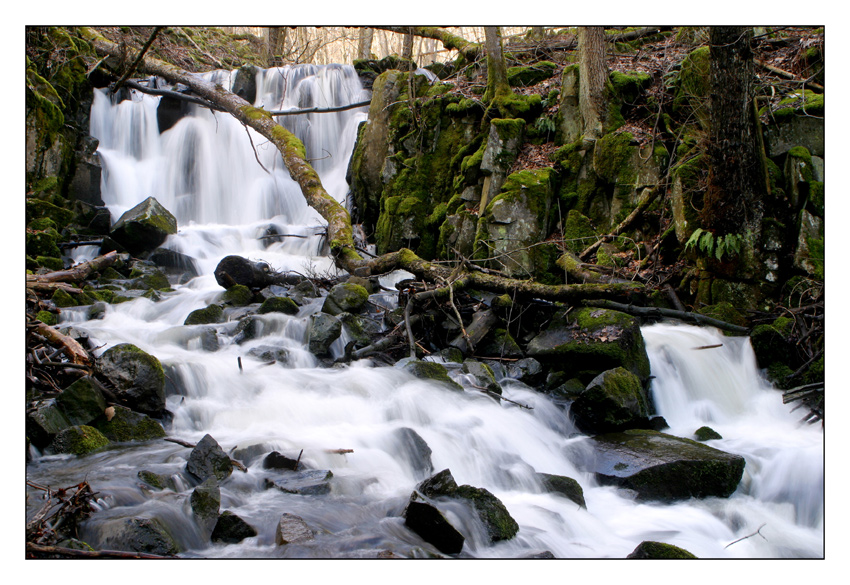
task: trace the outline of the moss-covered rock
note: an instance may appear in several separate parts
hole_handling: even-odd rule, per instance
[[[124,213],[112,227],[110,234],[113,238],[133,254],[138,254],[156,249],[163,243],[168,235],[177,233],[177,225],[176,218],[153,197],[149,197]]]
[[[598,435],[591,440],[598,455],[591,466],[601,484],[617,486],[635,491],[639,500],[671,501],[687,499],[693,497],[729,497],[736,489],[741,479],[745,464],[743,457],[715,449],[695,441],[649,430],[630,430],[620,433]]]
[[[636,547],[634,551],[626,557],[630,559],[696,559],[697,557],[688,551],[676,546],[664,543],[652,541],[643,541]]]
[[[224,292],[222,296],[222,301],[233,306],[245,306],[251,303],[253,295],[250,289],[244,285],[235,285]]]
[[[591,434],[618,431],[631,428],[645,428],[648,422],[649,412],[648,401],[639,378],[621,366],[604,372],[594,378],[570,406],[570,416],[581,431]]]
[[[331,344],[339,337],[342,331],[342,322],[335,317],[324,313],[319,313],[310,316],[310,320],[308,326],[308,346],[311,353],[318,356],[327,355],[329,352]]]
[[[693,113],[703,129],[707,131],[709,122],[708,115],[708,110],[704,105],[710,90],[710,50],[708,46],[702,46],[691,51],[682,62],[676,85],[676,91],[673,106],[673,112]]]
[[[489,538],[493,542],[511,539],[519,532],[519,525],[511,516],[504,504],[494,495],[486,489],[463,484],[456,490],[454,495],[471,503],[475,511],[485,527]]]
[[[215,303],[201,309],[197,309],[189,313],[189,314],[184,321],[184,325],[194,325],[216,323],[220,323],[224,321],[224,317],[223,308]]]
[[[113,405],[111,415],[102,414],[90,424],[110,440],[115,442],[144,441],[166,437],[165,431],[160,423],[144,414],[135,412],[119,405]]]
[[[447,369],[440,363],[418,360],[410,360],[403,365],[403,368],[418,378],[436,381],[443,384],[452,390],[459,391],[463,391],[463,388],[449,377]]]
[[[650,371],[649,363],[640,329],[639,320],[622,312],[587,307],[577,310],[561,310],[554,316],[545,330],[530,341],[526,353],[554,371],[569,370],[572,374],[587,383],[604,371],[622,366],[637,376],[642,382],[648,379]]]
[[[219,485],[215,477],[209,477],[200,485],[194,488],[190,497],[190,504],[193,516],[196,520],[199,526],[205,535],[211,535],[218,521],[221,502],[221,493]]]
[[[272,297],[265,300],[258,309],[258,314],[265,314],[275,312],[283,313],[290,315],[294,315],[298,313],[299,309],[298,305],[290,297]]]
[[[696,440],[701,441],[715,440],[722,439],[722,436],[713,429],[707,426],[703,426],[698,428],[694,433]]]
[[[59,432],[56,436],[51,444],[51,449],[56,453],[66,453],[81,456],[104,448],[109,444],[109,440],[95,428],[84,425],[70,427]]]
[[[544,489],[550,492],[559,493],[570,499],[581,507],[586,509],[586,504],[581,486],[575,479],[565,476],[542,473],[535,474],[541,482]]]
[[[363,309],[368,299],[368,291],[361,285],[346,282],[335,285],[329,291],[322,308],[322,311],[331,315],[338,315],[343,312],[352,313],[356,313]]]
[[[186,468],[187,472],[200,481],[204,481],[208,478],[213,477],[221,482],[232,474],[232,464],[229,457],[211,435],[206,434],[195,446],[189,456]]]
[[[102,415],[106,406],[106,401],[99,388],[93,381],[91,377],[87,376],[76,381],[61,392],[56,398],[56,403],[70,423],[74,425],[85,425],[89,424],[98,417]]]
[[[548,61],[540,61],[530,65],[508,67],[507,72],[509,85],[513,87],[530,87],[550,78],[555,74],[557,67],[555,63]]]
[[[26,421],[26,435],[33,445],[40,449],[50,444],[56,434],[71,426],[54,398],[37,402],[28,409]]]
[[[58,320],[56,315],[50,311],[42,310],[37,313],[36,318],[44,324],[52,326],[57,324]]]
[[[145,352],[134,345],[125,343],[116,345],[106,350],[97,360],[97,368],[100,374],[106,377],[114,387],[116,396],[127,406],[142,413],[160,415],[165,410],[165,375],[160,361],[154,356]]]

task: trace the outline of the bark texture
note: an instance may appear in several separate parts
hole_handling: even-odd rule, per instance
[[[580,77],[579,84],[579,106],[583,121],[584,136],[596,138],[602,136],[604,126],[607,107],[605,92],[608,75],[605,32],[603,27],[580,27],[578,33],[579,57],[580,61],[579,70]]]

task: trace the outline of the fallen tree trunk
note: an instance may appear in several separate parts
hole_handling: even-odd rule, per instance
[[[64,282],[78,282],[87,278],[89,274],[110,266],[116,262],[118,258],[117,252],[113,251],[89,261],[84,262],[66,270],[56,271],[41,275],[27,275],[27,287],[33,287],[37,284]]]
[[[51,343],[61,347],[63,351],[73,364],[77,364],[87,366],[91,364],[91,359],[88,353],[76,340],[41,322],[34,323],[34,331],[45,338]]]

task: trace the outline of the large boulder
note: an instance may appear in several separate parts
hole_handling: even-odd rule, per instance
[[[101,449],[105,447],[109,444],[109,440],[95,428],[84,425],[79,425],[64,429],[57,434],[49,447],[56,453],[64,453],[78,455],[84,455]]]
[[[631,428],[646,428],[649,418],[648,401],[641,383],[636,375],[621,366],[601,373],[589,383],[585,389],[570,406],[570,415],[578,428],[585,433],[592,434],[619,431]]]
[[[226,479],[232,472],[232,463],[228,456],[211,435],[206,434],[193,449],[187,462],[187,471],[198,480],[203,481],[210,477],[214,477],[219,481]]]
[[[468,485],[461,485],[455,493],[456,496],[469,502],[484,525],[488,536],[492,542],[511,539],[518,533],[519,527],[502,502],[488,490]]]
[[[87,524],[81,538],[97,550],[113,550],[167,556],[176,555],[180,550],[176,541],[162,521],[156,518],[134,517],[109,519],[101,522],[91,522]]]
[[[643,382],[650,376],[650,367],[638,319],[622,312],[588,307],[575,310],[561,310],[556,313],[545,330],[530,341],[526,353],[554,371],[572,371],[571,377],[577,377],[586,384],[604,371],[622,366],[633,373]]]
[[[103,413],[106,406],[106,402],[99,388],[89,375],[79,379],[62,391],[56,398],[56,403],[67,419],[73,425],[83,425],[88,424]]]
[[[115,391],[116,397],[128,407],[139,412],[156,416],[163,414],[165,410],[165,377],[163,367],[158,359],[132,344],[125,343],[108,348],[97,360],[97,371],[108,379]]]
[[[246,538],[249,538],[258,535],[257,531],[240,517],[229,511],[225,511],[219,517],[211,535],[212,542],[222,542],[232,544],[240,542]]]
[[[162,438],[167,434],[160,423],[146,415],[115,404],[108,413],[102,414],[91,422],[91,426],[98,430],[111,441],[119,442],[134,441],[144,441]]]
[[[332,287],[329,292],[322,307],[322,311],[335,316],[345,312],[350,313],[357,313],[365,306],[368,299],[368,292],[364,287],[354,283],[347,282],[338,284]]]
[[[162,244],[169,235],[177,233],[177,222],[175,217],[153,197],[149,197],[123,214],[112,227],[110,234],[113,239],[127,249],[130,253],[137,255],[143,252],[154,250]]]
[[[651,430],[628,430],[623,432],[600,435],[591,439],[595,452],[594,460],[588,465],[602,485],[613,485],[635,491],[639,500],[671,501],[682,500],[694,497],[729,497],[736,489],[742,477],[745,461],[743,457],[712,448],[693,440],[677,437]]]
[[[54,399],[48,399],[37,402],[27,412],[26,427],[26,434],[28,438],[35,447],[42,449],[51,443],[56,434],[72,425],[68,420]]]
[[[243,285],[253,290],[258,290],[279,282],[279,275],[272,270],[268,263],[260,261],[253,261],[237,255],[231,255],[223,258],[216,267],[214,274],[217,283],[225,289],[229,289],[237,285]]]

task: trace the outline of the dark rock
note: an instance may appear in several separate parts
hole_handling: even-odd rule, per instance
[[[78,455],[84,455],[101,449],[105,447],[109,444],[109,440],[101,433],[92,427],[84,425],[70,427],[59,432],[49,446],[56,453],[66,453]]]
[[[75,154],[76,162],[74,175],[69,186],[69,195],[72,200],[81,201],[96,206],[104,206],[100,191],[102,168],[99,157],[96,152],[98,145],[98,140],[90,136],[86,136],[81,140],[82,146]]]
[[[214,477],[210,477],[200,485],[194,488],[190,497],[190,505],[194,516],[198,524],[203,531],[205,535],[210,536],[215,528],[218,521],[221,501],[221,497],[220,488],[217,481]]]
[[[553,370],[575,370],[574,376],[587,383],[603,371],[618,367],[624,367],[636,375],[643,382],[648,379],[650,372],[649,363],[640,329],[639,320],[622,312],[587,307],[573,311],[562,310],[555,314],[545,331],[533,338],[528,345],[526,354],[537,359],[545,366]]]
[[[427,497],[450,496],[454,495],[458,488],[458,486],[449,469],[445,469],[440,472],[421,482],[416,489]]]
[[[198,480],[203,481],[210,477],[214,477],[220,481],[229,477],[232,472],[232,465],[230,459],[214,438],[207,434],[197,444],[191,453],[187,462],[187,471]]]
[[[89,375],[79,379],[62,391],[56,398],[56,403],[69,422],[73,425],[83,425],[88,424],[103,413],[106,406],[106,402],[99,388]]]
[[[406,462],[413,470],[417,477],[426,477],[433,472],[433,465],[431,459],[432,451],[424,439],[412,429],[405,427],[394,430],[392,435],[393,447],[396,455]]]
[[[519,530],[519,526],[511,516],[502,502],[488,490],[467,485],[462,485],[456,490],[455,495],[470,502],[478,516],[485,525],[489,538],[494,542],[513,538]]]
[[[574,401],[570,408],[570,416],[581,431],[591,434],[617,431],[633,428],[646,428],[648,421],[648,402],[638,377],[624,368],[620,367],[600,373]]]
[[[153,197],[149,197],[123,214],[113,226],[109,235],[134,255],[153,250],[160,246],[169,235],[177,233],[177,223],[175,217]]]
[[[182,253],[166,248],[157,248],[145,258],[161,267],[166,274],[175,276],[178,282],[185,282],[200,275],[194,258]]]
[[[113,550],[167,556],[173,556],[180,552],[179,548],[177,543],[164,524],[157,518],[130,517],[113,519],[91,524],[86,528],[86,534],[82,535],[84,540],[97,550]]]
[[[111,441],[119,442],[134,441],[145,441],[165,437],[166,433],[161,424],[144,414],[136,412],[119,405],[114,405],[111,419],[102,414],[90,424],[98,430]]]
[[[265,479],[265,488],[276,488],[286,493],[305,495],[322,495],[330,493],[331,489],[330,481],[333,476],[332,472],[328,470],[306,470],[306,471],[286,473],[283,477],[275,480]]]
[[[173,477],[161,474],[157,474],[148,470],[140,470],[137,475],[145,484],[158,490],[169,489],[173,491],[178,491]]]
[[[575,479],[565,476],[542,473],[538,473],[537,475],[546,490],[550,492],[560,493],[577,504],[582,508],[586,508],[586,504],[581,486]]]
[[[273,451],[267,455],[263,461],[263,469],[285,469],[295,471],[297,470],[298,460],[287,457],[276,451]]]
[[[694,435],[698,441],[704,441],[722,439],[721,435],[711,428],[707,426],[703,426],[695,431]]]
[[[712,448],[695,441],[648,430],[629,430],[622,432],[596,436],[591,440],[596,450],[595,460],[590,466],[600,483],[634,490],[639,500],[675,501],[695,497],[729,497],[736,489],[741,479],[745,464],[743,457]]]
[[[191,106],[187,101],[168,96],[162,96],[157,107],[157,121],[160,134],[172,128],[179,120],[188,115],[191,110]]]
[[[258,535],[257,531],[238,516],[229,511],[224,511],[218,518],[211,535],[211,540],[215,542],[222,542],[231,544],[240,542],[246,538],[249,538]]]
[[[250,289],[243,285],[236,285],[227,289],[222,296],[222,300],[229,305],[240,307],[245,306],[251,303],[253,295]]]
[[[262,321],[253,315],[249,315],[240,319],[234,331],[234,335],[233,339],[235,343],[242,344],[259,336],[262,330]]]
[[[233,83],[232,92],[238,95],[251,104],[255,103],[257,87],[256,80],[257,74],[261,72],[260,68],[254,65],[244,65],[236,71]]]
[[[253,290],[261,289],[274,283],[274,273],[269,265],[264,262],[255,262],[236,255],[231,255],[221,259],[214,272],[216,282],[225,289],[238,285],[243,285]]]
[[[456,554],[461,552],[465,538],[455,527],[451,525],[442,513],[432,504],[428,502],[418,493],[413,492],[409,503],[403,513],[405,520],[405,525],[427,542],[431,544],[445,554]]]
[[[338,315],[343,312],[354,313],[358,312],[365,306],[368,299],[368,292],[364,287],[357,284],[349,283],[341,283],[332,287],[329,292],[322,307],[322,311],[331,315]]]
[[[34,446],[41,449],[49,445],[55,435],[64,429],[72,426],[56,403],[55,399],[41,400],[28,410],[26,422],[26,434]]]
[[[662,431],[670,428],[669,425],[664,417],[659,415],[650,417],[647,427],[649,430]]]
[[[342,330],[342,323],[336,318],[325,313],[312,314],[308,326],[308,346],[311,353],[318,356],[328,355],[331,344],[340,336]]]
[[[688,551],[670,544],[652,541],[644,541],[636,547],[634,551],[626,557],[630,559],[696,559],[697,557]]]
[[[114,346],[106,350],[97,360],[97,369],[101,375],[105,376],[115,389],[116,397],[131,409],[156,416],[161,414],[165,409],[165,378],[162,366],[158,359],[133,345],[124,343]]]
[[[313,532],[302,518],[288,513],[283,513],[276,529],[275,536],[275,543],[279,546],[313,540],[314,536]]]
[[[286,349],[267,345],[263,345],[251,349],[246,353],[250,356],[260,361],[267,363],[287,363],[289,356],[289,351]]]

